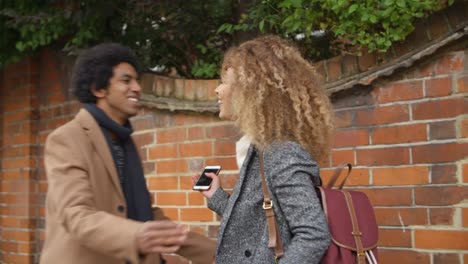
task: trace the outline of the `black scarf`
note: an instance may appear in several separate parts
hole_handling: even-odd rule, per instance
[[[151,208],[151,203],[140,159],[134,144],[130,136],[134,132],[128,120],[124,126],[117,123],[108,117],[106,113],[94,104],[84,104],[84,108],[89,111],[99,124],[108,143],[111,152],[114,158],[114,162],[116,162],[116,158],[112,146],[111,133],[117,136],[118,140],[124,151],[125,163],[123,174],[124,183],[122,187],[127,206],[127,218],[143,222],[146,221],[153,220],[153,216]]]

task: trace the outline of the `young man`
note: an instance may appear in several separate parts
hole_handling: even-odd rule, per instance
[[[75,96],[83,103],[83,107],[73,120],[55,130],[47,139],[45,146],[45,165],[48,182],[48,189],[46,201],[46,236],[40,262],[45,264],[64,263],[80,264],[149,263],[163,263],[160,253],[177,253],[190,259],[195,263],[212,263],[215,242],[202,236],[187,231],[186,227],[169,221],[158,208],[152,208],[149,193],[146,186],[140,158],[130,135],[133,131],[128,119],[138,113],[141,88],[138,82],[137,59],[133,52],[127,47],[111,43],[96,46],[82,53],[75,64],[72,79],[72,89]]]

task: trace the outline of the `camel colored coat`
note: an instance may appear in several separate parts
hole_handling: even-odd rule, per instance
[[[46,199],[46,213],[45,242],[40,260],[40,264],[118,264],[122,263],[143,264],[160,264],[160,254],[148,255],[142,259],[138,255],[136,240],[136,233],[143,223],[132,220],[126,218],[125,203],[124,195],[121,189],[115,165],[109,147],[100,127],[90,113],[82,108],[74,119],[56,130],[48,137],[45,146],[45,165],[48,183],[48,189]],[[212,262],[216,242],[195,233],[190,233],[187,243],[177,253],[197,263],[204,264]],[[154,220],[160,220],[167,219],[158,208],[154,208]]]

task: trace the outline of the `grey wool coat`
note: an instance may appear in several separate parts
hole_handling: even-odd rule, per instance
[[[279,260],[279,264],[294,264],[319,263],[330,242],[330,235],[323,211],[314,188],[319,180],[319,170],[317,164],[303,147],[294,142],[279,142],[271,145],[264,150],[264,162],[267,184],[273,201],[276,218],[284,248],[285,254]],[[218,243],[216,253],[216,264],[268,264],[275,263],[274,251],[268,248],[268,232],[265,213],[262,207],[263,197],[260,174],[258,151],[251,145],[241,168],[238,181],[230,195],[220,187],[208,201],[208,207],[222,217],[218,237]]]

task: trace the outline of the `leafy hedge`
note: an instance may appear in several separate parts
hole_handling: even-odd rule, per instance
[[[413,24],[415,20],[452,4],[455,0],[364,0],[360,1],[342,0],[253,0],[249,1],[223,0],[99,0],[3,0],[0,5],[0,68],[32,53],[44,46],[49,46],[66,51],[69,55],[74,55],[81,49],[103,41],[116,41],[132,47],[138,54],[146,68],[169,74],[192,78],[212,78],[217,76],[222,53],[230,46],[242,39],[258,34],[267,33],[279,34],[296,42],[310,60],[319,60],[344,52],[359,53],[362,47],[373,51],[384,52],[395,42],[403,40],[414,29]]]

